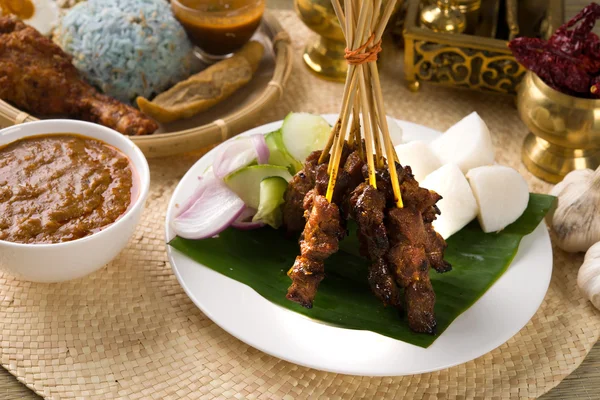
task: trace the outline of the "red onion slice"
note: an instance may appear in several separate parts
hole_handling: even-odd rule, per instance
[[[185,212],[201,197],[205,190],[207,185],[206,186],[207,179],[203,179],[203,176],[198,176],[199,184],[195,190],[189,198],[180,207],[176,216],[177,217]]]
[[[265,224],[261,222],[252,222],[252,218],[256,213],[257,210],[247,207],[240,215],[231,225],[234,228],[241,230],[248,230],[257,229],[265,226]]]
[[[253,141],[254,146],[257,154],[257,158],[258,164],[268,164],[270,153],[269,149],[266,143],[265,136],[261,134],[256,134],[249,136]]]
[[[203,239],[213,237],[227,228],[240,216],[246,207],[243,201],[220,180],[210,175],[203,179],[201,185],[205,185],[204,190],[195,192],[195,194],[200,192],[193,204],[173,220],[171,225],[176,234],[182,238],[191,239]]]
[[[213,164],[214,173],[216,177],[222,179],[227,175],[243,167],[247,166],[256,160],[260,164],[264,164],[268,162],[269,156],[269,150],[266,144],[265,137],[261,134],[257,134],[246,137],[241,137],[232,141],[221,148],[215,156]]]

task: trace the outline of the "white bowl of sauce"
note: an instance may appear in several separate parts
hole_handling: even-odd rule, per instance
[[[37,282],[58,282],[83,277],[99,269],[115,258],[126,245],[140,220],[149,189],[150,177],[147,161],[137,146],[125,136],[111,129],[92,123],[70,120],[45,120],[15,126],[0,130],[0,269],[22,279]]]

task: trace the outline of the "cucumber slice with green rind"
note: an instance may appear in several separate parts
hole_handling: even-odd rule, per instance
[[[262,222],[276,229],[280,227],[282,223],[282,210],[281,206],[284,202],[284,194],[289,183],[283,178],[278,176],[264,178],[260,183],[260,201],[257,213],[253,218],[253,222]]]
[[[272,165],[284,166],[289,169],[293,175],[302,169],[302,164],[296,160],[287,151],[283,143],[281,130],[279,130],[269,133],[265,136],[265,140],[270,152],[269,160],[268,163]]]
[[[281,130],[282,140],[284,146],[287,151],[293,158],[299,162],[303,162],[312,151],[322,150],[326,144],[332,128],[326,120],[321,116],[307,113],[290,113],[284,120]]]
[[[280,166],[266,164],[249,166],[242,168],[230,174],[224,178],[225,184],[241,198],[248,207],[258,209],[260,204],[260,185],[263,179],[276,176],[280,177],[289,182],[292,177],[287,168]]]

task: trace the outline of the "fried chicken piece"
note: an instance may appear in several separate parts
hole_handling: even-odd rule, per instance
[[[306,207],[307,220],[300,243],[301,255],[297,257],[293,266],[288,272],[288,276],[292,279],[292,284],[288,290],[287,298],[307,308],[311,308],[319,284],[324,277],[324,261],[332,254],[339,250],[339,241],[344,237],[345,233],[341,226],[339,208],[333,203],[329,203],[325,197],[319,194],[313,189],[307,195],[304,203]]]
[[[358,235],[361,246],[361,254],[371,260],[368,275],[368,279],[371,289],[378,299],[386,305],[390,305],[399,308],[401,307],[400,296],[393,274],[384,258],[389,249],[389,243],[384,221],[384,212],[386,204],[385,195],[364,181],[358,185],[352,192],[349,199],[350,214],[358,224]]]
[[[404,288],[404,297],[409,327],[414,331],[422,333],[435,333],[436,322],[434,313],[435,295],[429,276],[430,263],[425,249],[425,245],[427,236],[422,216],[417,209],[406,204],[404,208],[392,208],[388,210],[386,225],[390,242],[390,249],[387,255],[387,261],[394,269],[397,282]]]
[[[62,51],[57,45],[34,29],[13,17],[0,17],[0,98],[11,103],[17,107],[33,114],[41,116],[66,115],[73,118],[85,120],[101,124],[128,135],[142,135],[152,133],[158,129],[157,123],[136,109],[100,93],[81,79],[77,70],[71,62],[71,57]]]

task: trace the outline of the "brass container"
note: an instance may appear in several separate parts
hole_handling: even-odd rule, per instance
[[[344,82],[346,77],[347,69],[347,63],[344,58],[346,45],[344,36],[339,24],[339,22],[330,0],[294,0],[295,8],[297,13],[300,18],[310,29],[319,35],[307,43],[303,55],[303,59],[308,68],[322,78],[340,82]],[[396,13],[404,1],[398,0],[394,13]],[[392,16],[391,21],[395,18]]]
[[[408,89],[417,92],[422,82],[493,92],[516,94],[518,85],[525,73],[525,69],[517,62],[508,47],[508,41],[496,38],[500,0],[492,0],[485,2],[473,3],[482,8],[474,11],[481,12],[482,22],[476,27],[469,27],[467,22],[467,30],[472,30],[473,34],[437,32],[427,28],[419,21],[423,5],[422,0],[408,0],[404,34],[405,46],[404,72]],[[563,22],[563,0],[548,0],[544,21],[545,31],[537,33],[546,36]]]
[[[544,180],[553,183],[560,182],[571,170],[588,168],[595,169],[600,165],[600,100],[586,99],[579,98],[561,93],[545,84],[537,75],[527,72],[519,88],[517,100],[517,105],[520,116],[530,131],[524,142],[522,150],[522,160],[531,173]]]
[[[295,0],[295,5],[296,11],[302,21],[312,30],[319,35],[308,43],[303,54],[304,61],[310,69],[321,77],[330,80],[342,82],[345,80],[347,69],[347,64],[344,58],[345,52],[345,39],[341,29],[336,15],[330,0]]]

